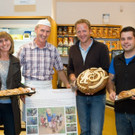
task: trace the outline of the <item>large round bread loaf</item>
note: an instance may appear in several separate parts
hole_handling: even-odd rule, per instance
[[[78,89],[83,93],[88,93],[93,94],[101,90],[106,86],[108,78],[108,73],[104,70],[101,68],[97,68],[93,67],[93,68],[88,69],[82,72],[77,78],[77,83],[76,81]]]

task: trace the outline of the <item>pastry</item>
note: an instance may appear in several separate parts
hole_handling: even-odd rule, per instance
[[[8,96],[17,95],[27,93],[31,92],[30,91],[30,90],[26,88],[18,87],[20,88],[11,89],[5,90],[1,90],[0,92],[0,96]]]
[[[118,99],[120,99],[127,98],[132,96],[131,92],[127,90],[128,91],[121,91],[118,95]]]
[[[135,89],[131,89],[130,92],[132,95],[133,96],[135,96]]]
[[[84,71],[77,77],[77,86],[79,90],[83,93],[88,93],[93,94],[103,89],[106,85],[108,79],[108,75],[106,71],[101,68],[97,68],[93,67],[95,68],[91,68]]]

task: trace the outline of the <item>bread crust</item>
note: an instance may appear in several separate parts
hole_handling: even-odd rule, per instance
[[[0,92],[0,96],[8,96],[17,95],[27,93],[31,92],[30,91],[30,90],[26,88],[19,87],[19,88],[12,89],[2,90]]]
[[[121,91],[118,95],[118,99],[121,99],[131,97],[135,95],[135,89],[130,89],[132,90],[127,90]]]
[[[82,72],[77,78],[77,83],[76,81],[78,89],[83,93],[86,93],[93,94],[101,90],[106,86],[108,78],[108,73],[104,70],[101,68],[97,68],[93,67],[93,68],[88,69]]]

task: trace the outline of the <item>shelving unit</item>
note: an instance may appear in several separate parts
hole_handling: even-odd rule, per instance
[[[91,31],[91,36],[95,38],[97,41],[102,42],[107,45],[110,52],[110,56],[111,55],[111,51],[113,50],[122,49],[119,41],[120,39],[120,35],[121,27],[123,26],[119,25],[92,25],[91,27],[92,33]],[[60,56],[68,56],[68,50],[70,47],[71,46],[77,41],[77,37],[75,33],[75,30],[74,25],[62,24],[63,25],[58,25],[57,28],[57,41],[59,53],[62,55]]]

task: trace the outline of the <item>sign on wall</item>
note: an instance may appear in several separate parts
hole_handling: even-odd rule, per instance
[[[36,0],[14,0],[14,8],[15,12],[32,12],[36,11]]]

